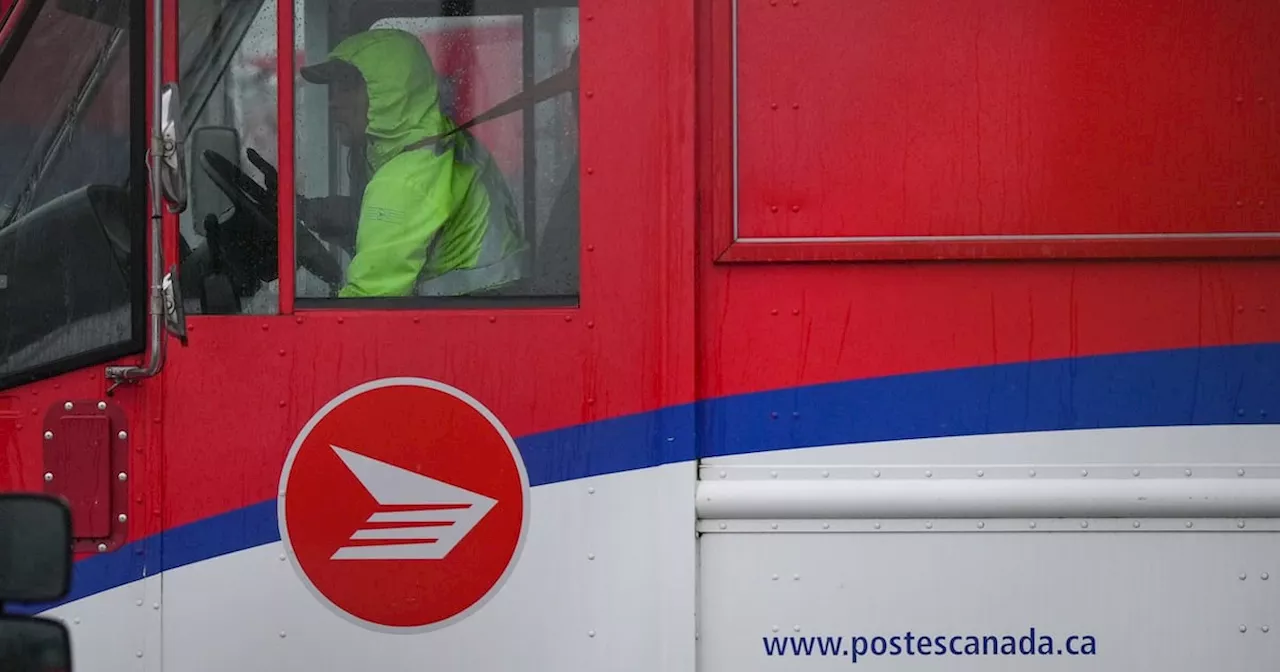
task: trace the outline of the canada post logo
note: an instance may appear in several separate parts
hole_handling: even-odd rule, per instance
[[[446,626],[474,612],[499,590],[518,560],[529,518],[529,488],[526,470],[511,435],[488,409],[462,391],[435,381],[413,378],[391,378],[359,385],[329,402],[305,425],[290,450],[281,479],[277,506],[281,536],[295,570],[314,595],[341,616],[362,626],[379,631],[418,632]]]

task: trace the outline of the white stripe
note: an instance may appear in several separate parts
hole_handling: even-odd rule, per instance
[[[413,527],[379,528],[357,530],[350,538],[354,540],[383,539],[416,539],[425,541],[429,540],[433,542],[437,540],[438,534],[442,528],[438,526],[417,526]]]
[[[400,511],[373,513],[366,522],[371,523],[428,522],[444,522],[451,523],[456,522],[458,515],[471,506],[469,504],[466,508]]]

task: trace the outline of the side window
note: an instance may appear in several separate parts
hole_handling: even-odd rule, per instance
[[[145,331],[145,131],[143,127],[146,97],[141,85],[145,63],[141,45],[132,40],[142,18],[140,3],[112,0],[90,3],[64,3],[47,0],[18,8],[36,14],[10,17],[8,28],[18,26],[0,50],[0,388],[143,351]]]
[[[190,189],[189,206],[180,218],[182,279],[188,314],[270,314],[278,312],[276,197],[271,178],[277,168],[277,122],[276,61],[277,49],[277,0],[179,0],[179,83],[183,96]]]
[[[341,306],[354,302],[392,307],[419,306],[453,297],[497,299],[512,305],[575,305],[579,294],[579,237],[577,117],[578,9],[559,0],[552,6],[476,0],[441,16],[439,2],[331,2],[300,0],[297,38],[303,64],[298,81],[296,136],[299,201],[296,266],[317,281],[297,290],[299,306]]]

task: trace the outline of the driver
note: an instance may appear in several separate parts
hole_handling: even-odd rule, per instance
[[[518,235],[518,216],[505,180],[479,142],[466,131],[451,133],[456,127],[441,111],[434,68],[422,43],[412,33],[391,29],[374,29],[350,36],[335,47],[325,62],[299,70],[305,81],[330,86],[330,118],[337,127],[339,140],[350,147],[355,171],[368,178],[358,212],[353,255],[338,297],[455,296],[496,288],[522,277],[524,244]]]

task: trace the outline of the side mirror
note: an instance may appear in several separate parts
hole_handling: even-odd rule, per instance
[[[182,142],[185,134],[181,124],[182,107],[177,83],[167,83],[161,93],[160,152],[160,179],[162,191],[171,212],[178,213],[184,212],[187,206],[186,158],[182,150]]]
[[[57,601],[69,592],[72,563],[71,516],[68,506],[61,500],[49,495],[33,493],[0,493],[0,601],[40,602]]]
[[[39,493],[2,493],[0,497],[0,601],[43,602],[62,599],[69,591],[72,554],[70,509],[62,499]],[[64,623],[48,618],[0,614],[0,670],[16,672],[66,672],[72,670],[70,634]]]
[[[233,207],[232,202],[201,169],[192,171],[191,194],[192,221],[197,233],[202,236],[206,235],[204,224],[206,218],[211,214],[218,216]],[[237,130],[229,127],[205,126],[194,129],[190,137],[189,142],[190,156],[201,157],[206,150],[211,150],[238,163],[240,155],[240,144]]]
[[[7,672],[66,672],[72,670],[69,630],[63,623],[48,618],[0,615],[0,670]]]

